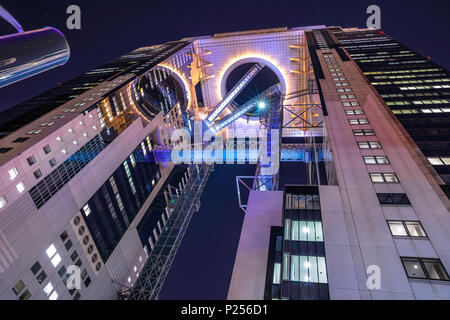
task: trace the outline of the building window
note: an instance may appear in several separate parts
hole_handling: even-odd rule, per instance
[[[25,287],[25,285],[23,281],[21,280],[20,279],[12,289],[17,296]]]
[[[376,164],[383,165],[391,164],[386,156],[365,156],[363,157],[365,164],[370,165]]]
[[[10,178],[10,180],[14,180],[19,174],[18,170],[14,167],[8,171]]]
[[[369,173],[370,177],[373,183],[399,183],[399,181],[395,173]]]
[[[353,130],[354,137],[355,136],[374,136],[375,134],[373,130],[371,129],[355,129],[357,130]]]
[[[39,169],[35,171],[34,170],[34,175],[36,179],[37,179],[41,178],[43,174],[42,173],[40,169]]]
[[[402,257],[401,259],[408,277],[410,278],[449,281],[449,277],[444,267],[439,259],[417,258],[410,258]]]
[[[36,160],[34,156],[31,156],[27,158],[27,161],[30,166],[31,166],[36,163]]]
[[[90,214],[91,212],[91,210],[89,204],[86,204],[83,208],[84,213],[87,218]]]
[[[359,102],[357,101],[354,101],[350,102],[342,102],[342,106],[345,107],[351,107],[360,106]]]
[[[361,149],[380,149],[382,148],[380,143],[376,141],[372,141],[374,142],[358,142],[358,147]]]
[[[310,241],[323,242],[322,223],[319,221],[300,221],[293,220],[291,223],[291,240],[296,241]]]
[[[43,149],[45,154],[49,154],[51,151],[50,145],[47,145],[43,147]]]
[[[420,222],[418,221],[388,221],[388,224],[390,229],[393,236],[410,237],[427,237],[427,236]]]
[[[42,271],[36,278],[39,284],[42,284],[45,280],[47,277],[46,273],[44,272],[46,271]]]
[[[53,243],[47,248],[46,253],[48,257],[51,261],[52,265],[56,268],[62,260],[60,256],[57,252],[57,250]]]
[[[27,290],[18,298],[21,300],[29,300],[29,299],[31,296],[30,292]]]
[[[346,110],[346,114],[349,115],[364,115],[364,113],[362,109],[356,109],[354,110]]]
[[[24,182],[20,182],[20,183],[16,185],[16,188],[19,193],[21,193],[25,190],[25,186]]]
[[[428,159],[431,165],[450,165],[450,157],[428,157]]]
[[[13,149],[11,148],[0,148],[0,154],[4,154],[10,151],[11,150]]]
[[[53,167],[57,165],[57,162],[55,158],[53,158],[49,160],[49,163],[51,167]]]
[[[19,138],[13,141],[13,143],[22,143],[28,140],[29,138],[22,137],[20,138]]]
[[[369,124],[368,120],[366,119],[349,119],[350,126],[351,125],[365,125]]]
[[[406,194],[402,193],[377,193],[377,196],[381,205],[411,205],[411,204]]]
[[[49,282],[44,288],[43,290],[46,295],[49,296],[50,296],[50,295],[52,292],[54,288],[51,282]]]
[[[291,255],[290,274],[290,280],[293,281],[305,282],[316,283],[327,283],[326,266],[324,257],[311,256],[307,256]]]
[[[33,274],[34,275],[35,275],[41,270],[41,266],[39,262],[36,262],[31,268],[31,270]]]
[[[5,196],[3,195],[1,196],[0,197],[0,208],[2,208],[7,204],[7,200]]]

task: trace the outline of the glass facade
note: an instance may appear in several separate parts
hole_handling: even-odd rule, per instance
[[[432,62],[429,57],[424,57],[379,30],[345,31],[337,28],[330,29],[339,41],[339,45],[345,48],[383,99],[392,112],[398,119],[436,171],[448,186],[450,182],[450,166],[448,160],[450,156],[450,72]],[[447,187],[443,186],[444,192]]]
[[[131,154],[124,162],[91,198],[81,210],[87,225],[101,256],[104,262],[107,260],[134,218],[137,214],[145,201],[161,178],[159,165],[153,161],[136,161],[131,159],[140,158]],[[147,139],[135,149],[135,154],[141,154],[143,147],[149,155],[152,146],[148,146]]]
[[[267,281],[266,281],[265,299],[300,300],[329,300],[329,294],[324,244],[318,187],[312,186],[285,186],[284,224],[283,228],[272,227]]]

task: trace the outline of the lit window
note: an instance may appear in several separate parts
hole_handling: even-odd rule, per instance
[[[409,278],[413,278],[426,279],[427,277],[418,258],[402,258],[402,261],[406,271],[407,275]]]
[[[424,265],[429,278],[433,280],[449,280],[449,277],[440,260],[436,259],[422,259],[422,262]]]
[[[275,263],[274,266],[273,283],[274,284],[280,284],[281,278],[281,263]]]
[[[426,237],[426,234],[420,222],[416,221],[406,221],[405,224],[408,232],[411,237]]]
[[[0,208],[2,208],[7,204],[7,200],[5,196],[3,195],[1,196],[0,197]]]
[[[44,288],[43,290],[46,294],[47,296],[51,296],[50,295],[52,292],[54,288],[51,282],[49,282]]]
[[[89,204],[87,204],[83,207],[83,211],[84,211],[86,217],[88,217],[90,215],[91,211]]]
[[[349,122],[351,125],[364,125],[369,124],[368,120],[366,119],[350,119]]]
[[[405,227],[401,221],[388,221],[389,227],[393,236],[407,236],[407,232]]]
[[[381,144],[378,142],[358,142],[358,145],[360,149],[381,149]]]
[[[22,182],[18,184],[17,183],[16,187],[19,193],[22,193],[25,189],[25,184]]]
[[[58,298],[58,293],[55,291],[50,295],[49,300],[57,300]]]
[[[383,175],[379,173],[372,173],[371,172],[370,177],[373,183],[382,183],[384,182]]]
[[[444,165],[444,164],[441,160],[440,158],[436,157],[429,157],[428,159],[431,164],[434,165]]]
[[[46,253],[49,258],[51,258],[57,253],[56,246],[55,248],[54,244],[52,244],[47,248]]]
[[[389,164],[389,161],[386,156],[365,156],[363,157],[365,164],[369,165],[374,164],[380,164],[384,165],[385,164]]]
[[[401,258],[408,277],[411,278],[425,279],[436,280],[443,280],[448,281],[449,277],[444,267],[439,259],[417,258]]]
[[[369,173],[370,177],[373,183],[398,183],[399,181],[395,173]]]
[[[61,261],[61,258],[59,254],[57,252],[52,259],[51,257],[51,262],[54,267],[57,267]]]
[[[10,180],[14,180],[19,174],[18,170],[14,167],[8,171],[10,178]]]

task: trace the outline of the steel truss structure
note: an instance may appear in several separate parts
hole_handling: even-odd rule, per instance
[[[205,186],[211,173],[214,169],[214,165],[201,164],[203,165],[193,165],[188,167],[188,179],[184,189],[179,192],[175,203],[169,208],[170,216],[168,221],[149,256],[136,282],[128,295],[127,300],[157,300],[158,296],[179,247],[192,217],[194,213],[199,210],[200,204],[200,199]]]

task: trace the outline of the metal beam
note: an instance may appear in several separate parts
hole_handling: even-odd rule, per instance
[[[272,99],[278,95],[281,95],[281,89],[279,84],[275,84],[263,92],[244,104],[238,109],[228,115],[215,123],[212,127],[214,132],[218,132],[224,128],[228,126],[237,120],[251,110],[257,106],[259,102],[263,99],[268,100]]]
[[[219,102],[209,115],[208,115],[207,119],[211,124],[229,104],[233,102],[238,95],[249,83],[264,67],[262,64],[256,63],[244,76],[233,88],[224,98],[223,100]]]

